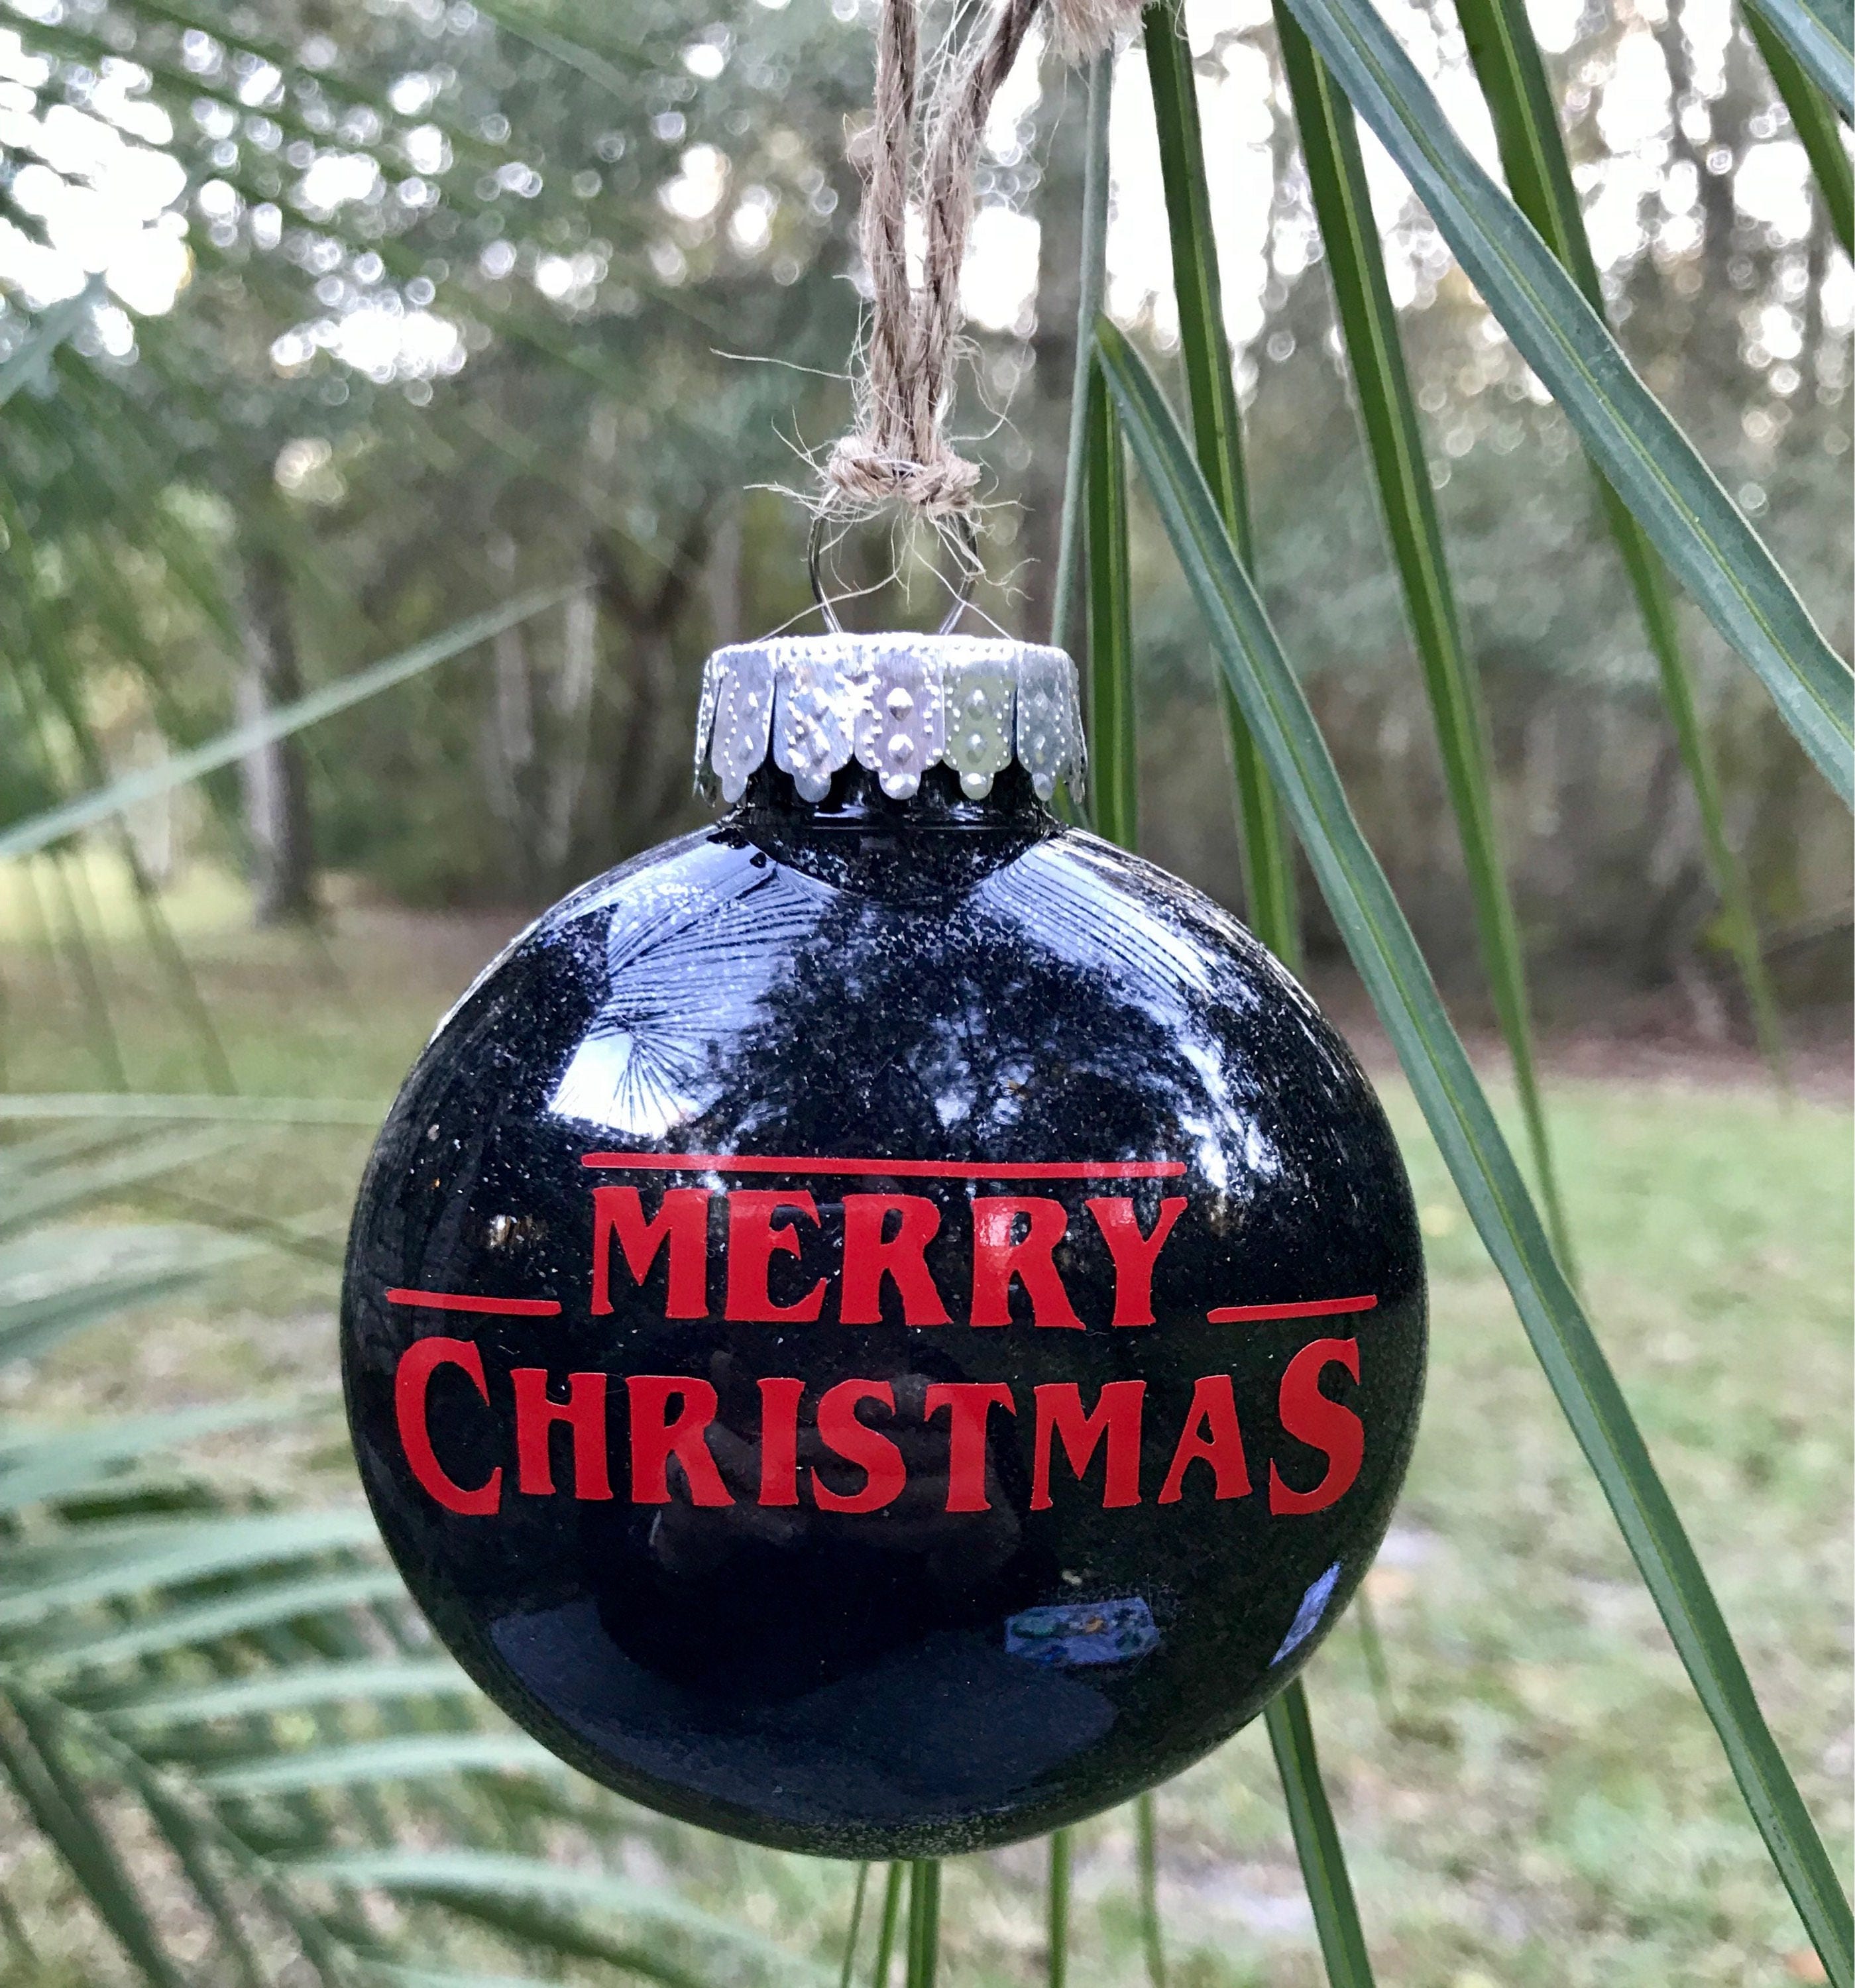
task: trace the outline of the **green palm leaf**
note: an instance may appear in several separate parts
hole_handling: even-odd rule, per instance
[[[0,1438],[0,1516],[16,1512],[33,1503],[65,1498],[107,1481],[120,1466],[146,1456],[151,1451],[234,1429],[300,1419],[309,1411],[305,1401],[286,1400],[215,1404],[117,1421],[96,1427],[36,1428],[29,1435]]]
[[[0,1094],[0,1121],[96,1121],[113,1125],[123,1121],[198,1121],[266,1125],[312,1125],[377,1128],[389,1108],[389,1101],[327,1098],[291,1099],[217,1093],[169,1094],[136,1093],[42,1093]],[[7,1150],[0,1148],[0,1167],[5,1165]]]
[[[25,1813],[80,1880],[85,1895],[145,1980],[161,1988],[185,1988],[184,1979],[166,1953],[118,1848],[55,1750],[43,1743],[43,1721],[29,1712],[0,1701],[0,1778],[4,1780]]]
[[[938,1860],[922,1858],[910,1864],[905,1961],[905,1988],[935,1988],[939,1959],[941,1868]]]
[[[1855,256],[1855,174],[1830,102],[1793,53],[1791,45],[1755,5],[1746,6],[1745,23],[1791,116],[1793,127],[1806,150],[1826,211],[1844,252]]]
[[[1366,0],[1287,0],[1287,4],[1352,101],[1423,199],[1437,227],[1513,342],[1558,401],[1595,462],[1718,628],[1759,674],[1786,722],[1844,803],[1855,802],[1855,679],[1817,629],[1787,580],[1679,429],[1636,375],[1599,316],[1524,217],[1478,164],[1394,37]]]
[[[113,1699],[103,1714],[115,1730],[168,1729],[257,1715],[297,1711],[332,1703],[361,1700],[375,1705],[396,1697],[476,1694],[476,1687],[451,1658],[398,1657],[305,1665],[181,1690],[163,1688],[150,1695]]]
[[[558,1980],[500,1973],[467,1973],[376,1961],[365,1966],[364,1979],[384,1988],[559,1988]],[[618,1960],[614,1963],[652,1980],[690,1984],[693,1978],[652,1963],[643,1956],[629,1961]]]
[[[0,407],[4,407],[15,394],[46,379],[58,348],[80,327],[93,307],[101,299],[103,292],[100,278],[93,278],[78,295],[56,305],[44,313],[23,340],[0,363]]]
[[[1288,1804],[1291,1824],[1315,1917],[1330,1988],[1372,1988],[1374,1980],[1337,1831],[1323,1785],[1305,1692],[1298,1678],[1267,1708],[1267,1728]]]
[[[137,1309],[195,1285],[213,1272],[249,1253],[251,1244],[189,1225],[50,1226],[0,1246],[0,1363],[40,1357],[61,1339],[107,1316]]]
[[[1239,414],[1224,320],[1217,247],[1211,224],[1196,89],[1182,17],[1155,6],[1144,15],[1145,43],[1166,187],[1180,332],[1199,468],[1218,506],[1229,543],[1247,566],[1254,558]],[[1219,679],[1245,828],[1249,901],[1257,935],[1288,964],[1295,963],[1299,949],[1289,843],[1267,762],[1229,681]],[[1166,1988],[1166,1968],[1157,1893],[1156,1804],[1150,1791],[1136,1804],[1140,1924],[1150,1988]],[[1337,1896],[1351,1898],[1342,1869],[1338,1894],[1325,1870],[1306,1862],[1310,1845],[1297,1831],[1297,1848],[1325,1949],[1345,1946],[1345,1928],[1329,1923]],[[1109,428],[1114,456],[1096,455],[1091,472],[1119,479],[1124,475],[1118,430]],[[1316,1783],[1320,1810],[1328,1813],[1312,1754],[1298,1767]],[[1305,1703],[1298,1681],[1291,1685],[1306,1725]],[[1126,756],[1132,756],[1131,695]],[[1332,1855],[1341,1858],[1337,1836],[1329,1827]],[[1267,1715],[1272,1723],[1283,1716],[1279,1702]]]
[[[294,1879],[408,1896],[446,1898],[482,1894],[603,1912],[655,1923],[715,1942],[719,1947],[790,1980],[823,1983],[830,1978],[823,1970],[740,1925],[689,1905],[673,1894],[601,1871],[481,1851],[387,1848],[350,1851],[293,1861],[284,1867]]]
[[[380,1740],[340,1746],[293,1750],[212,1769],[198,1776],[198,1785],[215,1799],[251,1799],[330,1788],[398,1783],[469,1773],[520,1771],[562,1775],[571,1770],[528,1736],[509,1732],[481,1731],[400,1735]]]
[[[1556,1260],[1530,1196],[1400,909],[1351,811],[1324,741],[1162,393],[1120,332],[1105,321],[1098,329],[1098,350],[1133,451],[1233,690],[1241,698],[1326,899],[1478,1229],[1508,1286],[1535,1354],[1597,1478],[1724,1747],[1756,1824],[1834,1983],[1846,1988],[1855,1971],[1855,1930],[1847,1898],[1765,1720],[1723,1617],[1589,1322]]]
[[[228,1155],[253,1135],[207,1127],[153,1134],[141,1131],[121,1137],[95,1157],[87,1154],[74,1163],[39,1169],[32,1178],[12,1182],[4,1208],[0,1208],[0,1235],[12,1235],[36,1225],[41,1230],[52,1220],[151,1180],[164,1179],[182,1169]],[[0,1278],[5,1278],[11,1256],[0,1256]]]
[[[889,1988],[891,1966],[901,1920],[905,1877],[909,1866],[898,1860],[889,1863],[886,1874],[883,1909],[879,1925],[876,1949],[871,1973],[872,1988]]]
[[[365,1514],[220,1513],[201,1520],[61,1520],[8,1559],[8,1606],[0,1609],[0,1779],[102,1919],[142,1982],[166,1988],[201,1977],[169,1948],[166,1915],[150,1911],[151,1880],[172,1887],[117,1838],[126,1800],[137,1804],[215,1932],[218,1954],[250,1988],[266,1988],[275,1970],[253,1931],[266,1918],[289,1929],[315,1978],[329,1986],[416,1976],[403,1934],[384,1939],[356,1914],[350,1894],[363,1882],[425,1898],[541,1956],[594,1958],[672,1988],[698,1988],[698,1976],[647,1942],[610,1938],[577,1915],[619,1911],[650,1931],[728,1946],[734,1961],[770,1978],[815,1978],[785,1952],[688,1906],[672,1892],[482,1848],[404,1853],[391,1841],[400,1828],[465,1830],[481,1844],[520,1837],[523,1817],[565,1817],[546,1785],[567,1771],[527,1736],[473,1726],[476,1689],[448,1658],[359,1655],[330,1662],[324,1651],[364,1648],[350,1608],[402,1594],[395,1579],[357,1586],[352,1575],[275,1581],[262,1571],[274,1556],[348,1550],[372,1533]],[[73,1432],[10,1431],[0,1439],[0,1483],[42,1469],[67,1450],[73,1469],[93,1472],[147,1456],[167,1435],[201,1435],[252,1413],[249,1407],[144,1417]],[[162,1608],[160,1587],[211,1574],[236,1591],[204,1605]],[[443,1979],[450,1922],[425,1912],[416,1919],[418,1959]],[[99,1702],[86,1680],[130,1661],[142,1667],[135,1689]],[[83,1631],[129,1601],[157,1612],[113,1638]],[[248,1674],[183,1684],[203,1659],[218,1668],[235,1649]],[[421,1731],[395,1715],[394,1706],[428,1707],[449,1729]],[[48,1628],[64,1637],[49,1648],[37,1638]]]
[[[1045,1988],[1067,1988],[1068,1973],[1069,1915],[1072,1865],[1072,1836],[1068,1828],[1053,1831],[1048,1841]]]
[[[1112,56],[1104,53],[1092,59],[1087,75],[1085,172],[1075,372],[1071,387],[1065,469],[1049,641],[1054,647],[1068,649],[1078,573],[1082,563],[1086,461],[1088,447],[1088,354],[1093,324],[1103,306],[1109,197],[1109,122],[1112,90]]]
[[[366,700],[560,604],[576,590],[560,587],[526,593],[248,722],[235,726],[205,744],[174,755],[59,806],[43,811],[0,832],[0,862],[32,854],[84,828],[247,756],[258,749]]]
[[[1726,936],[1742,980],[1762,1048],[1781,1080],[1786,1075],[1786,1057],[1776,1002],[1764,963],[1748,881],[1728,837],[1718,776],[1681,640],[1675,600],[1666,569],[1636,517],[1600,473],[1598,484],[1607,522],[1623,561],[1658,668],[1663,695],[1700,813],[1708,866],[1721,896]],[[1460,18],[1493,122],[1505,170],[1517,203],[1601,320],[1606,318],[1606,306],[1571,173],[1545,67],[1522,6],[1513,0],[1463,0]],[[1846,178],[1849,169],[1838,140],[1836,149]]]
[[[1252,556],[1252,537],[1242,458],[1240,417],[1223,311],[1220,278],[1210,215],[1196,92],[1182,16],[1169,5],[1150,5],[1142,17],[1144,44],[1159,140],[1180,326],[1180,340],[1199,463],[1218,502],[1228,532],[1244,559]],[[1252,929],[1291,969],[1298,961],[1298,938],[1291,851],[1268,774],[1238,706],[1219,681],[1237,792],[1245,901]]]
[[[157,1520],[129,1528],[120,1550],[106,1550],[100,1564],[69,1569],[63,1553],[51,1553],[46,1576],[35,1581],[27,1570],[39,1555],[16,1550],[0,1580],[0,1628],[15,1628],[87,1604],[345,1548],[372,1545],[378,1537],[370,1513],[360,1506],[269,1513],[228,1513],[205,1519]]]
[[[1384,516],[1423,672],[1445,776],[1469,879],[1484,966],[1507,1046],[1553,1245],[1568,1269],[1574,1263],[1537,1079],[1523,951],[1502,857],[1494,805],[1487,724],[1478,673],[1467,651],[1431,488],[1353,116],[1328,69],[1278,0],[1274,15],[1316,214]]]
[[[1778,36],[1836,107],[1845,121],[1855,122],[1855,39],[1851,34],[1851,8],[1835,0],[1745,0],[1748,22],[1755,15]]]
[[[395,1572],[382,1566],[242,1584],[235,1592],[211,1601],[165,1609],[120,1629],[103,1632],[90,1630],[55,1635],[23,1646],[15,1662],[32,1677],[51,1681],[130,1664],[317,1618],[333,1611],[388,1602],[404,1595],[403,1584]]]
[[[1089,682],[1089,759],[1095,825],[1102,835],[1127,850],[1137,847],[1138,789],[1126,465],[1119,422],[1105,384],[1091,368],[1088,396],[1088,451],[1086,484]]]

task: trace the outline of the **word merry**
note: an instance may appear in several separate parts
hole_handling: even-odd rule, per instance
[[[885,1285],[896,1293],[905,1325],[946,1326],[952,1319],[926,1255],[942,1228],[939,1206],[922,1195],[872,1192],[845,1195],[835,1316],[845,1326],[881,1324]],[[615,1258],[641,1286],[661,1253],[667,1253],[666,1317],[696,1320],[710,1316],[710,1190],[681,1187],[665,1191],[655,1213],[647,1220],[639,1189],[627,1185],[594,1188],[591,1312],[611,1313]],[[1009,1325],[1014,1281],[1026,1292],[1035,1326],[1082,1330],[1054,1256],[1069,1231],[1069,1212],[1061,1201],[1041,1195],[973,1197],[966,1324],[983,1328]],[[729,1321],[797,1324],[818,1320],[833,1277],[821,1276],[783,1303],[769,1289],[776,1256],[802,1255],[801,1222],[821,1227],[814,1198],[806,1191],[736,1189],[726,1192],[724,1317]],[[1131,1198],[1098,1196],[1084,1204],[1110,1254],[1115,1277],[1112,1323],[1118,1327],[1153,1325],[1152,1281],[1159,1254],[1188,1203],[1183,1195],[1163,1199],[1150,1230],[1142,1232]]]
[[[625,1375],[629,1502],[655,1506],[675,1500],[705,1507],[811,1506],[824,1513],[873,1513],[895,1503],[909,1483],[909,1462],[900,1444],[861,1412],[872,1406],[897,1427],[895,1390],[888,1380],[851,1378],[827,1387],[807,1404],[808,1383],[796,1377],[760,1379],[758,1431],[736,1445],[754,1460],[731,1491],[708,1442],[719,1405],[710,1381],[686,1374]],[[1103,1510],[1141,1504],[1142,1452],[1157,1433],[1149,1425],[1146,1381],[1105,1382],[1086,1407],[1078,1384],[1058,1381],[1015,1391],[1004,1382],[934,1383],[926,1388],[922,1428],[946,1417],[947,1445],[929,1475],[945,1480],[946,1513],[990,1511],[987,1465],[995,1415],[1029,1427],[1032,1511],[1050,1508],[1058,1449],[1074,1480],[1085,1483],[1099,1454],[1098,1489]],[[564,1397],[543,1367],[509,1369],[516,1493],[531,1497],[555,1495],[553,1434],[560,1425],[569,1436],[574,1497],[584,1501],[614,1499],[608,1411],[613,1377],[600,1370],[567,1373]],[[1358,1413],[1321,1391],[1322,1376],[1334,1365],[1359,1378],[1357,1340],[1323,1337],[1303,1346],[1287,1364],[1278,1388],[1277,1418],[1285,1435],[1326,1459],[1318,1483],[1298,1489],[1268,1461],[1268,1509],[1278,1516],[1316,1513],[1333,1505],[1355,1483],[1364,1456],[1364,1427]],[[475,1341],[435,1335],[415,1339],[401,1355],[394,1379],[394,1408],[402,1449],[415,1479],[440,1506],[456,1514],[490,1516],[502,1509],[505,1469],[499,1462],[476,1485],[459,1483],[438,1456],[426,1410],[432,1377],[446,1366],[462,1370],[486,1405],[493,1405],[480,1350]],[[1197,1379],[1155,1502],[1180,1503],[1193,1466],[1202,1464],[1219,1501],[1252,1496],[1252,1481],[1230,1374],[1217,1372]],[[801,1458],[802,1447],[824,1452],[834,1483]],[[1283,1459],[1304,1477],[1305,1457]],[[847,1466],[862,1483],[844,1489]]]

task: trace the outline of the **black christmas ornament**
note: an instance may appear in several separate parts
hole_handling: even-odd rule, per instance
[[[1074,667],[1058,651],[953,636],[831,636],[723,649],[706,667],[697,760],[729,807],[717,826],[656,848],[575,892],[516,939],[444,1020],[394,1104],[367,1168],[350,1236],[343,1307],[344,1380],[361,1473],[390,1549],[438,1632],[490,1695],[560,1756],[614,1789],[672,1815],[771,1846],[869,1859],[955,1854],[1069,1824],[1174,1774],[1232,1734],[1294,1676],[1347,1603],[1383,1537],[1415,1435],[1426,1350],[1424,1272],[1409,1185],[1384,1115],[1349,1052],[1279,964],[1214,902],[1145,861],[1059,823],[1043,804],[1082,767]]]

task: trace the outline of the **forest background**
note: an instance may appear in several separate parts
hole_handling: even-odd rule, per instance
[[[851,2],[478,11],[466,2],[245,6],[225,16],[236,49],[169,9],[19,0],[0,41],[0,355],[69,299],[66,342],[8,379],[2,646],[32,664],[0,684],[0,816],[24,815],[100,767],[142,763],[538,588],[571,593],[452,662],[132,817],[142,864],[159,881],[203,859],[250,877],[261,921],[344,899],[535,908],[569,884],[697,819],[686,770],[696,681],[709,647],[786,624],[804,610],[804,458],[843,430],[860,299],[845,130],[868,100],[869,26]],[[1363,140],[1470,646],[1484,678],[1506,855],[1545,1018],[1728,1037],[1745,1032],[1700,829],[1633,597],[1572,434],[1368,133]],[[1833,644],[1850,637],[1849,343],[1855,280],[1759,56],[1723,5],[1538,6],[1611,316],[1634,363],[1781,555]],[[1356,810],[1448,991],[1474,1019],[1480,981],[1457,836],[1355,417],[1267,9],[1234,0],[1190,9],[1266,599],[1330,739]],[[973,343],[958,424],[988,466],[987,612],[1030,637],[1048,627],[1073,347],[1084,131],[1078,78],[1025,61],[989,123],[967,292]],[[1849,982],[1847,835],[1769,703],[1691,613],[1686,642],[1779,992],[1806,1033],[1835,1033]],[[1184,587],[1136,508],[1145,847],[1241,910],[1235,825],[1209,663]],[[1177,340],[1147,85],[1137,45],[1119,65],[1109,305],[1165,364]],[[1451,16],[1396,9],[1410,45],[1485,157],[1494,148]],[[851,578],[880,583],[892,549],[879,532],[845,548]],[[1315,968],[1338,943],[1306,889]],[[909,613],[892,588],[861,613]]]

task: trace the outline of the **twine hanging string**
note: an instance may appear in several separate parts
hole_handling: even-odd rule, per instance
[[[974,164],[990,110],[1041,8],[1048,11],[1052,46],[1066,59],[1085,59],[1110,44],[1121,26],[1139,19],[1139,0],[1000,0],[987,26],[943,72],[922,120],[919,117],[919,0],[879,0],[874,118],[852,150],[865,183],[860,238],[872,291],[855,431],[838,443],[826,466],[823,508],[866,512],[895,502],[932,520],[970,524],[975,510],[981,468],[953,449],[943,430],[953,401],[954,370],[961,327],[960,278],[976,202]],[[926,228],[922,280],[916,287],[908,269],[907,224],[911,199],[917,192]],[[916,188],[916,123],[925,122],[925,163]]]

